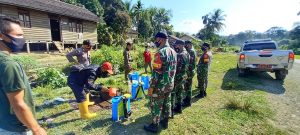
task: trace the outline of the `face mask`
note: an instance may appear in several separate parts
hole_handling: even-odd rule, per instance
[[[4,35],[10,39],[11,39],[11,42],[6,42],[4,39],[3,41],[7,46],[8,47],[10,48],[12,52],[18,52],[22,50],[25,43],[25,39],[23,38],[15,38],[9,35],[5,34]]]
[[[154,43],[157,48],[161,45],[160,44],[159,42],[156,42]]]
[[[206,51],[208,49],[205,47],[201,47],[201,49],[202,51]]]

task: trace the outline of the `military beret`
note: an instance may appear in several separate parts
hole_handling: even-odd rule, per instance
[[[175,45],[185,45],[185,42],[182,40],[176,40]]]
[[[185,41],[185,45],[191,44],[192,46],[192,42],[190,40],[186,40],[188,41]]]
[[[155,38],[162,38],[167,39],[168,37],[166,33],[162,32],[158,32],[155,36]]]
[[[207,42],[204,43],[201,45],[209,48],[211,48],[209,43],[205,43]]]

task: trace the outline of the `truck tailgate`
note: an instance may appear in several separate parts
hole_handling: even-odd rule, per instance
[[[245,59],[245,64],[265,64],[272,65],[287,64],[288,62],[289,55],[289,51],[282,50],[278,50],[268,51],[260,50],[262,51],[251,51],[245,52],[246,60]]]

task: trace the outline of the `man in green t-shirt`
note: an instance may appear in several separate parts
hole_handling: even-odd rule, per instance
[[[23,32],[21,28],[20,24],[16,19],[0,16],[0,40],[0,59],[0,135],[28,135],[32,134],[35,135],[47,135],[46,131],[42,128],[39,125],[35,118],[35,111],[32,96],[31,89],[25,73],[21,65],[19,64],[11,58],[10,53],[20,51],[23,47],[25,43],[23,36]]]

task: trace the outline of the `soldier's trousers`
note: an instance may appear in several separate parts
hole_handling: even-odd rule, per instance
[[[174,89],[171,94],[171,99],[172,107],[173,109],[176,105],[177,104],[181,104],[182,102],[182,96],[183,98],[182,94],[184,87],[184,82],[186,81],[181,81],[183,82],[175,82],[174,87]]]
[[[158,97],[150,97],[150,107],[151,113],[153,117],[153,123],[158,124],[159,124],[160,120],[161,119],[168,118],[170,114],[171,108],[171,104],[170,99],[171,101],[171,96],[170,92],[166,93],[160,92],[154,92],[153,95],[158,95]]]
[[[188,73],[188,77],[185,83],[184,88],[186,94],[186,98],[189,99],[193,98],[192,97],[192,84],[193,78],[195,74],[194,72],[190,72],[192,73]]]
[[[202,94],[206,93],[206,90],[208,82],[208,65],[206,64],[200,64],[201,65],[198,65],[197,70],[197,74],[198,86],[198,90],[200,91],[200,95],[202,92]]]

